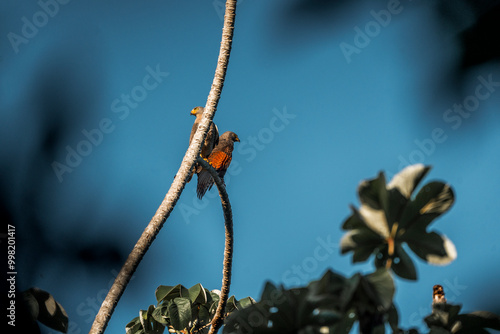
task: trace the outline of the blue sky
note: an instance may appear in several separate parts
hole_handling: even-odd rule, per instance
[[[328,267],[347,275],[372,270],[372,263],[352,266],[350,256],[339,255],[340,225],[349,214],[349,204],[359,205],[355,192],[359,182],[384,170],[389,178],[409,163],[422,163],[434,166],[425,181],[439,179],[451,183],[457,197],[453,209],[430,226],[449,237],[457,247],[458,257],[449,267],[434,267],[415,259],[420,280],[413,282],[396,279],[401,326],[422,326],[421,319],[430,312],[432,285],[443,284],[449,300],[462,303],[465,311],[484,309],[498,311],[498,282],[500,255],[498,217],[500,213],[498,198],[500,71],[490,64],[468,70],[461,80],[453,76],[459,61],[459,47],[453,31],[426,2],[363,2],[327,13],[297,15],[290,11],[291,1],[239,1],[230,65],[215,120],[220,132],[233,131],[240,136],[226,180],[234,215],[235,247],[231,295],[258,298],[266,279],[289,287],[319,278]],[[124,258],[96,265],[67,256],[83,248],[98,258],[101,250],[117,249],[122,257],[128,254],[166,194],[188,145],[193,118],[188,112],[195,106],[204,105],[213,79],[221,36],[221,1],[151,1],[146,4],[131,1],[87,2],[73,0],[46,7],[34,2],[5,1],[0,6],[0,108],[2,123],[0,158],[3,206],[18,227],[19,257],[18,290],[37,286],[52,293],[68,312],[71,323],[69,333],[87,333],[95,314],[95,303],[103,298]],[[224,238],[222,212],[214,189],[201,201],[195,197],[195,182],[190,183],[143,261],[117,307],[107,330],[111,333],[123,332],[125,324],[154,301],[154,289],[159,285],[202,283],[208,289],[220,289]],[[55,161],[72,169],[54,172]],[[72,150],[84,152],[80,159],[67,156]],[[375,17],[390,12],[381,25]],[[41,234],[46,244],[32,246]],[[347,44],[358,50],[351,54],[344,52]]]

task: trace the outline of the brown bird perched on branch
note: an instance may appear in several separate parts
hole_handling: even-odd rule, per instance
[[[209,130],[205,138],[205,140],[201,148],[200,154],[202,158],[207,159],[212,151],[219,142],[219,136],[218,129],[214,122],[211,122],[210,125]],[[201,122],[204,108],[199,106],[191,110],[190,114],[196,116],[196,118],[191,131],[189,142],[190,145],[194,136],[197,131],[198,127]],[[197,174],[203,169],[197,164],[194,165],[193,172],[187,181],[189,183],[194,173]]]
[[[232,160],[232,152],[234,148],[234,142],[240,142],[238,136],[234,132],[228,131],[219,136],[219,142],[209,156],[207,160],[214,168],[218,173],[219,176],[222,180]],[[197,195],[200,200],[208,190],[211,188],[214,182],[213,178],[207,170],[203,169],[198,174]]]
[[[433,288],[433,305],[438,304],[443,304],[447,302],[445,296],[444,290],[442,286],[440,285],[434,285]]]

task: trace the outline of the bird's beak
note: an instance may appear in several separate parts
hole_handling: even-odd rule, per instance
[[[192,115],[196,115],[196,111],[195,108],[191,110],[190,114]]]
[[[235,140],[236,142],[240,142],[240,139],[236,136]]]

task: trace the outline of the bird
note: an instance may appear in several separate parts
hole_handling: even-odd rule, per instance
[[[433,288],[433,305],[440,304],[446,304],[447,300],[446,301],[444,290],[442,286],[440,285],[434,285]]]
[[[232,154],[235,142],[240,142],[240,140],[234,132],[228,131],[222,134],[219,138],[219,141],[217,145],[212,151],[207,160],[212,167],[217,171],[220,178],[224,181],[224,176],[232,160]],[[206,192],[211,189],[214,182],[213,178],[207,170],[203,169],[198,174],[197,195],[199,199],[202,199]]]
[[[210,154],[219,141],[219,136],[218,129],[214,122],[212,121],[209,126],[209,130],[205,138],[205,140],[201,148],[200,154],[202,158],[207,159]],[[203,107],[198,106],[191,110],[190,114],[195,116],[196,118],[192,127],[189,142],[190,145],[197,130],[202,119],[202,116],[204,111]],[[193,171],[187,182],[189,182],[194,174],[198,174],[202,169],[200,165],[194,164]]]

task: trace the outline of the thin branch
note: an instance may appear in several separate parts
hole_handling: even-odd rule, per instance
[[[208,96],[204,114],[197,131],[183,159],[179,169],[170,188],[155,214],[137,242],[120,271],[103,302],[90,330],[90,334],[103,333],[119,300],[140,262],[156,237],[175,206],[186,184],[187,179],[191,172],[208,131],[210,124],[214,117],[222,89],[229,61],[234,25],[236,0],[227,0],[225,17],[220,50],[212,87]]]
[[[223,322],[225,308],[229,293],[231,278],[232,259],[234,238],[233,235],[233,228],[232,211],[225,185],[215,169],[206,161],[199,156],[196,161],[205,169],[209,171],[218,188],[221,200],[225,222],[225,245],[223,265],[223,277],[220,297],[216,312],[212,320],[210,330],[208,334],[215,334]]]

